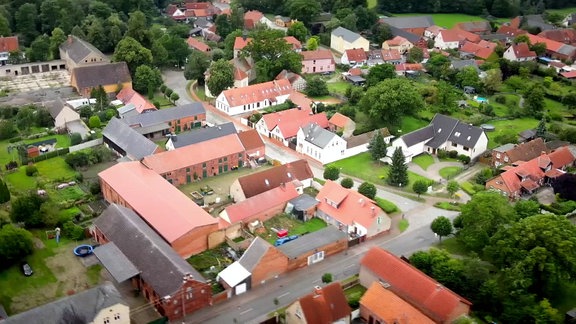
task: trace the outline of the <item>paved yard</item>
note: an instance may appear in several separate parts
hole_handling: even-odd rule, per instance
[[[70,75],[68,71],[51,71],[53,72],[38,73],[18,76],[0,77],[0,88],[8,91],[12,93],[17,92],[24,92],[42,89],[57,88],[68,86],[70,82]]]

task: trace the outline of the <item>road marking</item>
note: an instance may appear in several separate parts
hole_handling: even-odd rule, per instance
[[[322,280],[321,279],[317,279],[317,280],[312,281],[312,283],[318,283]]]
[[[347,266],[343,269],[352,268],[350,267],[354,267],[357,265],[353,264],[351,264]]]
[[[245,314],[253,310],[254,309],[250,308],[244,311],[239,313],[241,315]]]
[[[290,294],[290,292],[285,292],[287,293],[282,294],[279,296],[277,297],[280,298],[284,297]]]

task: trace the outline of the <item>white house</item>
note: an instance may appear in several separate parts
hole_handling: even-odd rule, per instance
[[[298,129],[296,151],[309,156],[325,164],[341,159],[345,155],[347,145],[346,141],[336,134],[325,129],[315,123],[310,123]]]
[[[229,115],[235,115],[263,109],[267,107],[284,103],[289,98],[290,94],[293,90],[289,80],[276,80],[252,85],[246,87],[229,89],[222,92],[216,99],[215,107]]]
[[[342,54],[345,50],[350,49],[361,48],[365,51],[369,51],[369,41],[363,37],[359,34],[342,27],[339,27],[332,31],[331,35],[331,39],[330,48]]]
[[[441,30],[438,34],[434,40],[434,47],[441,49],[456,49],[459,47],[460,39],[458,33],[453,30]]]
[[[384,161],[391,162],[391,158],[397,147],[401,148],[406,159],[406,162],[410,162],[414,156],[424,153],[437,154],[438,150],[457,151],[459,155],[465,155],[473,159],[477,158],[481,154],[487,150],[488,139],[482,128],[470,125],[453,118],[440,114],[436,114],[430,125],[397,138],[388,149],[387,156]]]
[[[341,63],[343,64],[354,65],[363,65],[367,63],[368,57],[366,51],[362,48],[354,48],[352,49],[348,49],[344,51],[344,53],[341,58]]]
[[[537,58],[537,54],[529,49],[529,46],[525,43],[521,43],[517,44],[512,44],[503,54],[503,58],[504,58],[510,61],[522,62],[535,60]]]

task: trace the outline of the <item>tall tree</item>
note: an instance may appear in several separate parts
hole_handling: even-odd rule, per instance
[[[301,42],[305,42],[308,34],[308,30],[302,21],[297,21],[292,24],[287,30],[287,34],[288,36],[292,36],[299,40]]]
[[[11,205],[11,209],[10,216],[11,220],[16,223],[21,222],[25,223],[25,227],[38,227],[43,225],[42,216],[40,212],[40,208],[44,200],[40,197],[34,192],[25,196],[21,196],[12,201]]]
[[[536,129],[536,137],[544,138],[546,134],[547,129],[546,128],[546,122],[545,118],[542,118],[539,123]]]
[[[40,8],[40,12],[39,19],[41,23],[41,27],[40,29],[42,33],[48,33],[58,26],[60,15],[60,11],[61,9],[59,5],[57,0],[46,0],[41,2]]]
[[[300,21],[309,26],[312,21],[321,11],[321,6],[318,0],[288,0],[286,4],[287,11],[291,17]]]
[[[10,26],[10,24],[8,20],[5,16],[1,15],[0,16],[0,35],[11,35],[12,33]]]
[[[539,118],[541,117],[544,110],[545,105],[544,98],[544,91],[542,87],[538,84],[534,84],[534,85],[527,89],[524,95],[524,107],[528,115]]]
[[[306,94],[311,97],[317,97],[324,96],[329,94],[329,91],[327,87],[326,81],[321,78],[317,76],[312,76],[308,81],[306,90]]]
[[[122,39],[125,32],[127,28],[126,24],[120,17],[117,13],[113,13],[106,19],[105,23],[106,33],[108,36],[109,43],[109,48],[114,49],[117,45]]]
[[[453,112],[457,107],[457,103],[456,101],[457,97],[454,91],[454,87],[445,81],[442,80],[437,83],[436,94],[434,98],[434,103],[436,106],[438,112],[445,114],[449,114]]]
[[[36,38],[31,44],[27,52],[27,56],[30,61],[33,62],[41,61],[45,61],[49,60],[51,52],[50,51],[50,38],[46,35],[41,35]]]
[[[424,54],[422,48],[418,47],[419,46],[414,46],[408,51],[408,55],[407,59],[409,62],[416,63],[421,63],[424,58]]]
[[[467,66],[460,70],[456,75],[456,81],[458,85],[462,88],[467,86],[474,87],[478,91],[480,90],[481,82],[480,78],[478,74],[478,70],[472,66]]]
[[[485,90],[490,94],[494,93],[494,92],[498,91],[502,83],[502,73],[500,69],[491,69],[487,71],[486,70],[486,75],[484,79],[483,80],[483,85]]]
[[[37,10],[35,5],[30,3],[26,3],[19,7],[15,14],[16,31],[21,35],[20,40],[23,46],[29,46],[32,42],[39,34],[36,27],[38,16]]]
[[[32,253],[33,251],[33,236],[31,233],[24,229],[19,228],[11,224],[6,224],[0,230],[0,259],[4,260],[1,266],[7,266]]]
[[[387,146],[383,136],[380,130],[376,130],[368,146],[371,156],[374,161],[381,161],[379,160],[386,156],[387,152]]]
[[[101,19],[91,15],[84,20],[87,22],[83,27],[86,35],[86,40],[90,43],[95,47],[104,52],[107,52],[114,48],[110,48],[110,42],[108,36],[104,27]]]
[[[185,40],[182,38],[175,35],[165,34],[159,41],[166,50],[168,52],[167,63],[173,66],[179,67],[185,64],[186,59],[190,53],[190,49]]]
[[[432,231],[437,235],[438,235],[440,242],[442,238],[449,235],[452,234],[453,229],[451,221],[447,217],[443,216],[439,216],[433,220],[430,226]]]
[[[6,183],[2,180],[4,179],[0,179],[0,204],[6,203],[6,202],[10,201],[11,195]]]
[[[209,56],[202,52],[194,50],[188,58],[188,61],[185,67],[184,73],[184,77],[188,80],[198,80],[199,84],[203,85],[205,81],[205,73],[210,66],[210,60]]]
[[[386,79],[391,79],[396,77],[396,73],[394,65],[390,64],[379,64],[370,68],[369,72],[366,78],[367,87],[371,87]]]
[[[224,38],[233,31],[228,15],[218,15],[215,21],[216,28],[218,35],[219,35],[223,38]]]
[[[453,197],[456,192],[460,189],[460,186],[457,181],[453,180],[452,180],[447,183],[446,189],[450,195],[450,197]]]
[[[134,39],[147,48],[150,46],[150,42],[146,17],[143,12],[139,11],[134,11],[129,14],[130,17],[128,21],[126,34],[124,35]]]
[[[117,62],[125,61],[127,64],[132,75],[134,75],[137,67],[141,65],[150,65],[153,60],[152,55],[150,50],[141,45],[138,41],[131,37],[126,37],[120,41],[116,47],[113,57],[113,60]]]
[[[310,51],[314,51],[314,50],[318,49],[319,45],[319,37],[317,36],[313,36],[309,38],[306,43],[306,49]]]
[[[223,91],[233,86],[234,84],[234,68],[232,64],[226,60],[222,59],[215,62],[213,62],[209,70],[209,78],[207,81],[207,85],[210,92],[215,98]]]
[[[420,197],[420,195],[426,193],[428,189],[428,182],[424,180],[418,180],[414,182],[412,186],[412,190]]]
[[[377,23],[378,15],[375,10],[371,9],[367,9],[367,5],[361,5],[354,8],[354,13],[357,18],[357,25],[358,29],[362,31],[370,29],[373,25]]]
[[[340,176],[340,169],[337,167],[333,165],[329,165],[325,167],[323,174],[323,178],[327,180],[333,180],[333,181],[337,180]]]
[[[408,179],[408,167],[405,160],[405,157],[400,147],[397,147],[393,154],[392,158],[392,162],[389,169],[388,173],[387,182],[391,185],[400,187],[408,185],[409,180]]]
[[[55,27],[51,34],[50,41],[50,51],[53,59],[60,59],[59,48],[60,45],[66,41],[67,37],[62,29],[58,27]]]
[[[143,94],[153,94],[156,89],[162,84],[162,79],[160,71],[156,68],[153,68],[147,65],[141,65],[136,68],[135,76],[133,82],[133,86],[135,90]]]

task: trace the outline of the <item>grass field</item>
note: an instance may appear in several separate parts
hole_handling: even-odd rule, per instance
[[[279,215],[265,222],[264,223],[264,227],[268,230],[260,235],[260,236],[272,244],[276,241],[277,238],[273,231],[270,230],[270,228],[281,229],[286,229],[289,231],[289,235],[300,235],[317,231],[321,229],[326,227],[327,225],[322,219],[314,217],[308,221],[304,222],[298,220],[290,216],[286,215]]]
[[[422,168],[424,170],[426,170],[430,165],[434,164],[434,160],[432,156],[428,154],[424,153],[425,154],[421,154],[416,157],[412,159],[412,162],[416,164]]]
[[[402,134],[405,134],[427,126],[429,123],[423,120],[416,118],[412,116],[406,116],[402,118],[401,123],[401,128]]]
[[[29,139],[24,141],[25,144],[29,144],[46,140],[55,138],[57,141],[56,148],[65,148],[70,146],[71,145],[70,136],[68,135],[51,135],[43,137],[42,137],[35,139]]]
[[[348,87],[351,86],[349,82],[343,81],[339,81],[335,82],[331,82],[327,83],[327,87],[330,93],[335,93],[339,94],[344,95]]]
[[[409,223],[408,220],[404,219],[403,219],[399,221],[398,226],[400,231],[403,232],[409,227]]]
[[[460,205],[458,204],[453,204],[449,202],[438,202],[434,204],[435,207],[446,210],[453,211],[460,211]]]
[[[576,12],[576,7],[568,7],[570,8],[554,9],[549,9],[545,11],[552,13],[557,13],[563,15],[567,15],[571,13]]]
[[[430,14],[408,13],[406,14],[394,14],[394,16],[402,17],[411,16],[423,16],[427,15],[432,17],[435,24],[442,27],[449,29],[458,23],[463,22],[480,21],[484,21],[485,19],[481,17],[477,16],[473,16],[464,14],[447,14],[441,13],[433,14],[435,13]]]
[[[488,148],[494,148],[507,143],[500,143],[495,140],[499,135],[508,134],[512,133],[516,135],[522,131],[535,128],[538,124],[539,121],[534,119],[528,118],[521,119],[507,120],[502,120],[494,121],[487,123],[495,126],[495,130],[487,133],[489,139]]]
[[[439,175],[445,179],[450,179],[462,172],[462,168],[461,167],[453,166],[448,166],[450,167],[445,167],[439,170]]]
[[[355,301],[359,301],[366,291],[367,289],[359,284],[357,284],[345,290],[344,289],[344,293],[348,302]]]
[[[75,177],[76,172],[65,162],[63,157],[55,157],[50,159],[38,162],[34,165],[38,168],[38,175],[30,177],[25,174],[26,166],[21,166],[17,171],[6,174],[5,179],[12,190],[19,191],[26,191],[38,188],[38,184],[45,184],[57,181],[65,182],[73,180]]]

